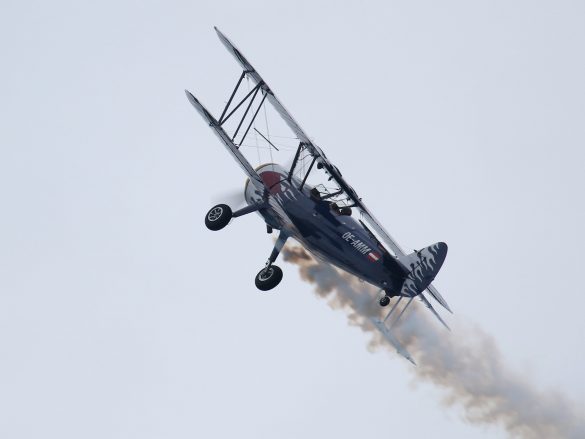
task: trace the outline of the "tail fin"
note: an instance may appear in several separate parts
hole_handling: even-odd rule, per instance
[[[413,297],[423,292],[429,286],[436,276],[442,266],[447,254],[448,247],[446,243],[440,242],[429,246],[419,251],[415,251],[407,256],[408,263],[410,271],[402,286],[401,291],[401,296]]]

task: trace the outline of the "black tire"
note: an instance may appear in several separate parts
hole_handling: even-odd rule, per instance
[[[278,266],[272,265],[267,269],[262,269],[256,276],[255,280],[255,284],[258,289],[263,291],[267,291],[277,286],[281,281],[283,277],[283,272]]]
[[[390,297],[386,295],[387,296],[382,297],[379,302],[380,306],[384,307],[388,305],[390,302]]]
[[[205,220],[205,224],[208,229],[213,231],[217,231],[225,227],[230,221],[232,217],[232,210],[228,205],[224,204],[218,204],[210,209],[206,215]]]

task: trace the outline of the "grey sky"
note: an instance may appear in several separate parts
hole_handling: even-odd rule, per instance
[[[273,245],[257,216],[243,217],[218,234],[205,230],[202,216],[220,193],[243,187],[244,176],[186,100],[182,89],[189,88],[215,113],[237,78],[238,67],[219,42],[211,26],[218,25],[250,59],[307,132],[315,139],[399,242],[412,249],[444,239],[451,250],[436,284],[459,318],[473,322],[494,336],[511,368],[525,372],[544,388],[555,388],[582,404],[585,399],[582,265],[585,242],[585,152],[585,8],[582,2],[364,2],[348,5],[338,2],[100,2],[4,2],[0,14],[0,201],[0,436],[13,438],[304,437],[429,436],[479,438],[505,437],[498,429],[481,430],[461,422],[457,409],[442,409],[440,391],[426,384],[413,387],[408,363],[398,357],[365,350],[366,337],[314,296],[311,287],[300,281],[296,268],[282,263],[286,278],[275,293],[256,292],[253,280]],[[424,176],[440,171],[445,178],[429,187]]]

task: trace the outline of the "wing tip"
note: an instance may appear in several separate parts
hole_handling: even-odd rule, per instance
[[[452,332],[451,328],[443,321],[442,322],[443,324],[446,329],[450,332]]]
[[[454,314],[452,310],[446,301],[440,294],[432,284],[427,287],[427,290],[434,299],[446,309],[449,313]]]
[[[453,312],[447,303],[443,298],[443,301],[438,303],[442,305],[444,309],[446,309],[449,313],[454,314]]]
[[[443,299],[442,303],[440,303],[449,313],[454,314],[447,302]]]
[[[187,98],[192,105],[197,106],[199,103],[195,97],[189,90],[185,89],[184,91]]]
[[[451,333],[451,329],[436,310],[434,308],[429,301],[424,295],[423,293],[420,293],[419,297],[424,304],[435,316],[446,329]]]
[[[227,38],[220,30],[217,26],[213,26],[214,29],[219,38],[223,41],[224,40],[228,40]]]

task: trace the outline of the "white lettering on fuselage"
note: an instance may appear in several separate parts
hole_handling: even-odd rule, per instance
[[[363,254],[366,254],[373,250],[360,240],[356,238],[354,234],[350,232],[347,232],[342,235],[343,239],[348,242],[358,251]]]

